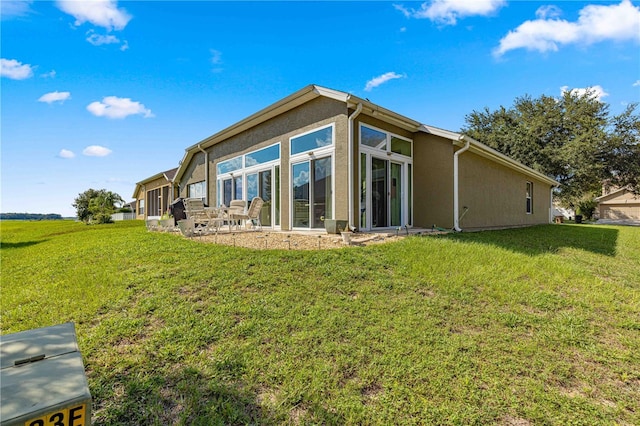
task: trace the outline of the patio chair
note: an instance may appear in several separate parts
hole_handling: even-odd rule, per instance
[[[219,209],[205,207],[202,199],[196,198],[189,198],[184,200],[185,213],[189,224],[193,222],[193,232],[208,232],[214,227],[217,233],[224,220]]]
[[[231,232],[231,226],[236,224],[236,228],[239,222],[238,220],[234,220],[232,216],[236,215],[236,214],[240,215],[245,213],[246,209],[246,202],[243,200],[231,200],[229,206],[227,210],[229,229]]]
[[[260,219],[260,214],[262,207],[264,203],[263,199],[259,197],[254,197],[251,202],[249,208],[246,213],[230,213],[231,219],[240,220],[245,220],[245,229],[248,222],[256,221],[255,228],[257,230],[262,230]]]

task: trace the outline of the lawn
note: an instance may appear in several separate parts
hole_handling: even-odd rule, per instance
[[[68,221],[14,222],[1,222],[2,334],[71,321],[75,323],[93,400],[93,420],[95,425],[152,424],[317,424],[354,425],[423,424],[582,425],[640,425],[640,228],[586,225],[550,225],[524,229],[410,238],[390,244],[319,251],[261,251],[206,244],[173,235],[147,232],[142,222],[122,222],[114,225],[88,226]]]

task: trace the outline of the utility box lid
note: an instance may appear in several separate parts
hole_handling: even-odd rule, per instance
[[[25,425],[37,425],[60,424],[80,426],[90,424],[91,396],[88,387],[81,355],[79,351],[73,322],[1,336],[0,337],[0,417],[2,426],[16,424]]]

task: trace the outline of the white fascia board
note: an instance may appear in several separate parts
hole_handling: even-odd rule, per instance
[[[446,138],[455,141],[459,141],[462,135],[460,133],[454,132],[447,130],[424,124],[423,124],[420,129],[423,132]]]
[[[357,108],[357,104],[362,104],[363,108],[362,113],[373,117],[379,118],[380,120],[388,122],[408,131],[415,132],[420,131],[422,124],[403,115],[399,114],[366,100],[353,95],[348,95],[346,100],[348,108]]]
[[[347,102],[350,96],[348,93],[315,85],[313,86],[315,93],[321,96],[343,102]]]

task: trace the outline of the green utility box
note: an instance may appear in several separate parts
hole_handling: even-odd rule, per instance
[[[73,323],[64,324],[0,336],[0,425],[43,426],[59,425],[70,426],[85,426],[91,423],[91,398]]]

